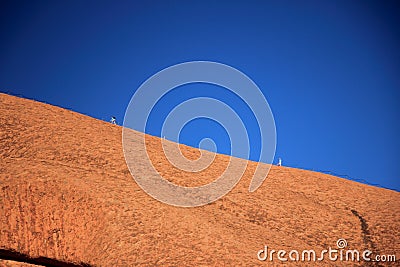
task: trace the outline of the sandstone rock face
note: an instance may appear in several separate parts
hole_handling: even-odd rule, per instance
[[[269,250],[315,250],[318,257],[322,250],[330,248],[337,249],[337,239],[347,240],[347,249],[370,250],[375,254],[389,255],[398,254],[400,247],[400,193],[393,191],[369,186],[324,174],[292,168],[273,166],[263,185],[255,192],[249,193],[248,188],[256,163],[248,162],[247,169],[237,186],[227,195],[213,203],[195,208],[183,208],[170,206],[153,199],[140,188],[132,177],[126,165],[122,148],[121,127],[54,106],[7,95],[0,95],[0,266],[35,266],[30,264],[54,266],[273,266],[282,264],[275,254],[273,260],[259,261],[257,254],[267,245]],[[158,163],[157,170],[174,183],[187,186],[193,186],[210,182],[213,174],[222,172],[230,158],[218,154],[211,168],[201,173],[191,176],[171,166],[163,156],[160,138],[146,136],[148,151]],[[327,257],[319,262],[287,261],[286,266],[380,266],[377,262],[330,261]],[[197,158],[200,150],[184,146],[180,146],[186,158]],[[143,134],[135,133],[132,138],[142,138]],[[381,265],[396,266],[397,262]],[[144,163],[137,159],[138,166]]]

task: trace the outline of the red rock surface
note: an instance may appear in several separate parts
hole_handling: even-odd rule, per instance
[[[7,95],[0,94],[0,249],[3,259],[6,252],[20,253],[34,260],[42,258],[55,260],[59,264],[106,266],[273,266],[281,264],[279,260],[260,262],[256,253],[266,245],[271,249],[297,250],[312,249],[318,252],[329,247],[336,248],[336,241],[340,238],[347,239],[348,249],[369,249],[378,254],[398,254],[400,247],[399,237],[400,225],[400,194],[394,191],[378,188],[315,172],[285,167],[273,166],[267,178],[259,189],[252,194],[247,191],[256,163],[249,162],[246,173],[235,188],[227,195],[214,203],[194,208],[182,208],[166,205],[150,197],[135,182],[128,170],[123,155],[121,138],[122,128],[87,116],[46,104]],[[158,170],[174,182],[183,185],[195,185],[208,183],[214,175],[225,169],[229,156],[218,155],[212,167],[192,179],[166,163],[160,150],[160,138],[147,136],[149,152],[160,164]],[[331,261],[327,259],[319,262],[289,262],[284,265],[297,266],[378,266],[377,263]],[[181,146],[184,155],[194,158],[200,156],[197,149]],[[0,260],[0,266],[31,266],[17,261]],[[396,262],[382,266],[397,266]]]

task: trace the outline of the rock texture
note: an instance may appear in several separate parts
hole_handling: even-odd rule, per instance
[[[125,163],[121,141],[122,127],[54,106],[7,95],[0,94],[0,259],[0,266],[35,266],[30,264],[53,266],[257,266],[273,266],[282,264],[275,256],[274,261],[259,261],[256,254],[267,245],[269,249],[298,250],[313,249],[318,252],[331,247],[337,249],[336,242],[339,238],[347,239],[347,249],[370,250],[375,254],[393,255],[399,252],[400,210],[400,193],[393,191],[374,187],[319,173],[286,167],[273,166],[263,185],[252,194],[247,191],[256,163],[249,162],[245,174],[236,187],[227,195],[214,203],[194,208],[182,208],[166,205],[150,197],[136,184]],[[160,150],[160,138],[147,136],[148,150],[159,163],[157,169],[175,183],[186,185],[195,185],[209,183],[214,174],[223,171],[229,156],[218,155],[210,169],[191,177],[169,165]],[[318,262],[286,262],[290,266],[398,266],[398,261],[393,263],[331,261],[327,258]],[[197,149],[181,146],[184,156],[195,159],[201,153]]]

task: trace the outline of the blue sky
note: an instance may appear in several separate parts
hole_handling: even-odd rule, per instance
[[[1,1],[0,6],[0,91],[19,94],[80,112],[96,118],[107,120],[113,115],[121,122],[130,99],[138,87],[153,74],[169,66],[187,61],[204,60],[220,62],[238,69],[250,77],[260,88],[268,101],[274,115],[277,131],[277,157],[283,158],[284,165],[332,171],[400,190],[400,130],[399,125],[400,67],[400,33],[399,4],[393,1],[124,1]],[[245,118],[248,128],[252,128],[251,116],[247,116],[248,111],[239,101],[215,92],[214,86],[194,84],[170,93],[151,120],[148,133],[159,134],[161,119],[180,100],[198,96],[216,97],[231,103]],[[196,146],[201,138],[210,137],[216,141],[219,153],[229,153],[229,145],[223,128],[208,119],[190,122],[182,131],[180,142]],[[257,137],[252,142],[257,148]]]

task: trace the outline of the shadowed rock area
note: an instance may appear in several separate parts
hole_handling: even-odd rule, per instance
[[[341,238],[347,241],[346,249],[371,250],[375,253],[390,255],[398,253],[400,246],[399,238],[400,226],[400,196],[398,192],[374,187],[324,174],[286,167],[273,166],[267,178],[259,189],[252,193],[247,192],[257,162],[248,162],[246,171],[240,181],[230,193],[213,203],[195,208],[182,208],[166,205],[150,197],[138,186],[128,170],[122,150],[121,127],[61,108],[0,93],[0,266],[220,266],[272,266],[281,264],[275,255],[273,262],[258,260],[257,253],[267,245],[269,249],[290,251],[312,249],[318,253],[330,247],[337,250],[336,241]],[[157,170],[170,181],[180,185],[193,186],[209,183],[225,169],[230,157],[217,154],[211,167],[196,174],[181,171],[168,163],[162,152],[161,139],[146,135],[147,150]],[[286,262],[287,266],[381,266],[375,262],[359,262],[331,261],[327,257],[321,262]],[[183,154],[190,159],[196,159],[201,154],[198,149],[180,145]],[[133,141],[144,136],[139,133],[132,133]],[[136,159],[139,169],[146,159]],[[398,262],[381,264],[383,266],[397,266]],[[148,175],[144,172],[141,177]]]

